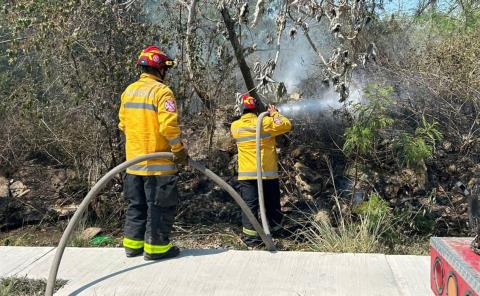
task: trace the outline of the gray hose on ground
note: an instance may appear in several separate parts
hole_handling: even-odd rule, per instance
[[[270,251],[276,251],[275,246],[271,238],[266,234],[250,209],[239,194],[227,183],[221,178],[217,175],[198,162],[190,159],[190,166],[205,174],[209,178],[223,189],[228,192],[240,207],[241,209],[246,215],[248,219],[252,224],[254,228],[260,236],[266,247]]]
[[[256,130],[256,152],[257,174],[258,196],[262,226],[265,233],[269,240],[272,240],[272,238],[266,214],[263,186],[262,171],[261,143],[261,133],[263,125],[263,118],[270,113],[268,112],[264,112],[259,115],[257,119]]]
[[[82,216],[90,203],[97,195],[115,175],[125,170],[129,167],[143,161],[151,159],[164,158],[173,159],[173,153],[165,152],[159,152],[141,156],[125,162],[115,167],[105,175],[93,186],[79,206],[74,215],[69,222],[56,249],[56,252],[50,270],[45,293],[46,296],[52,296],[53,294],[59,267],[65,248],[70,237]],[[239,205],[256,230],[260,235],[265,244],[269,250],[274,249],[273,242],[268,238],[250,210],[238,193],[234,189],[215,174],[196,161],[190,160],[190,165],[204,174],[229,193]]]

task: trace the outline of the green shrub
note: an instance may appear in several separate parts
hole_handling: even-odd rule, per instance
[[[364,219],[369,221],[371,223],[370,228],[373,229],[381,222],[385,223],[392,219],[392,209],[389,207],[388,202],[383,199],[376,193],[372,193],[367,201],[360,204],[355,210],[358,215]]]
[[[387,127],[392,125],[394,121],[388,114],[389,107],[392,105],[391,96],[394,88],[388,87],[383,87],[376,84],[370,84],[365,88],[364,93],[368,100],[367,105],[357,104],[353,105],[354,109],[355,118],[351,127],[347,128],[344,135],[345,137],[345,142],[342,150],[348,155],[356,154],[367,155],[374,151],[374,148],[380,132]]]
[[[403,161],[404,164],[408,167],[417,169],[422,167],[425,160],[431,158],[433,154],[433,150],[431,146],[425,143],[424,139],[419,137],[415,137],[407,133],[403,133],[400,137],[396,144],[400,152],[400,157]]]
[[[422,126],[417,128],[414,135],[405,132],[400,135],[395,144],[395,148],[399,157],[402,161],[402,164],[410,168],[418,169],[424,166],[425,161],[432,158],[435,146],[436,143],[444,137],[437,128],[438,123],[434,121],[430,123],[422,116]]]

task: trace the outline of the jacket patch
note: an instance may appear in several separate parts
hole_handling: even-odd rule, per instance
[[[281,118],[277,117],[273,117],[275,118],[273,120],[275,124],[280,125],[282,124],[282,122]]]
[[[170,99],[166,101],[164,107],[165,105],[165,109],[169,112],[176,112],[176,108],[175,101]]]

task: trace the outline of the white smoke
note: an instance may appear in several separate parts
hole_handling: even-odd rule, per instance
[[[297,33],[295,39],[291,40],[287,33],[291,27],[287,27],[284,33],[284,37],[282,39],[280,56],[274,76],[275,80],[284,82],[288,92],[301,91],[299,88],[302,82],[312,76],[318,75],[320,67],[320,62],[319,58],[311,47],[301,30]],[[322,34],[323,23],[321,23],[311,29],[310,33],[312,38],[317,45],[321,47],[321,50],[327,53],[331,50],[331,45],[332,41],[329,36]]]
[[[332,115],[334,111],[344,108],[347,108],[353,104],[358,103],[364,103],[362,83],[357,82],[353,82],[351,86],[351,95],[345,103],[338,102],[338,94],[331,88],[321,91],[320,90],[316,96],[288,102],[278,106],[279,111],[286,116],[295,119],[299,119],[308,117],[323,116],[328,116]]]

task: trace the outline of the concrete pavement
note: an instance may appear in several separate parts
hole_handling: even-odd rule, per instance
[[[173,259],[156,262],[145,262],[142,257],[126,258],[121,248],[67,248],[60,267],[58,278],[69,281],[56,295],[200,295],[230,296],[275,295],[309,296],[314,295],[400,295],[433,295],[429,286],[429,256],[388,256],[381,254],[339,254],[304,252],[283,252],[271,253],[263,251],[205,250],[183,250],[181,256]],[[55,248],[9,247],[0,247],[0,277],[15,276],[26,276],[32,278],[47,278]]]

